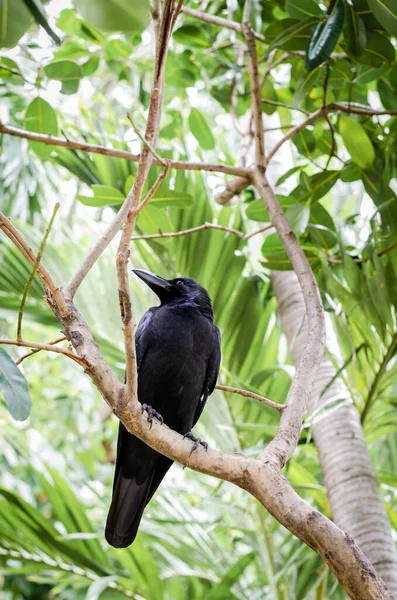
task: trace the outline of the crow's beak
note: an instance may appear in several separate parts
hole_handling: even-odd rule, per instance
[[[138,269],[133,269],[133,272],[148,285],[157,296],[161,299],[168,293],[172,291],[172,284],[168,280],[146,271]]]

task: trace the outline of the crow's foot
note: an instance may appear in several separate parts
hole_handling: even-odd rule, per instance
[[[163,424],[163,419],[162,415],[158,413],[155,409],[149,405],[145,404],[142,404],[142,414],[145,410],[148,414],[148,416],[147,421],[148,421],[150,425],[150,429],[152,428],[153,420],[153,418],[155,418],[161,423],[159,424]]]
[[[208,448],[208,444],[204,441],[199,438],[197,438],[191,433],[193,432],[189,432],[185,434],[184,434],[183,438],[189,439],[194,442],[191,450],[189,455],[191,455],[201,444],[205,449],[207,452]]]

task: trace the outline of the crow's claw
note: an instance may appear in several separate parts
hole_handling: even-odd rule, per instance
[[[153,420],[153,418],[155,418],[161,423],[159,424],[163,424],[163,418],[161,414],[159,413],[149,405],[145,404],[142,404],[142,414],[145,410],[148,414],[148,416],[147,421],[148,421],[150,425],[150,429],[152,428]]]
[[[184,434],[183,438],[189,439],[194,442],[191,450],[189,455],[190,455],[201,445],[204,447],[207,452],[208,448],[208,444],[204,441],[199,438],[197,438],[191,433],[193,432],[189,432],[185,434]]]

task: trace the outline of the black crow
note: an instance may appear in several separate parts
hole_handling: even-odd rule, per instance
[[[138,399],[148,414],[149,424],[155,418],[162,420],[171,428],[193,441],[192,452],[200,444],[207,445],[192,435],[191,430],[199,419],[207,399],[215,387],[220,365],[220,332],[214,323],[211,301],[206,290],[193,279],[179,278],[168,280],[142,270],[133,270],[159,297],[160,306],[150,308],[143,316],[137,328],[135,337],[138,375]],[[173,461],[158,453],[132,434],[120,423],[117,448],[117,454],[112,501],[107,519],[105,535],[108,543],[117,548],[129,546],[135,539],[143,512],[171,465]]]

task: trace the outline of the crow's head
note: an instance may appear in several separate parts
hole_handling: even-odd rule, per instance
[[[144,270],[134,269],[134,273],[144,281],[160,299],[162,306],[171,302],[195,305],[207,316],[212,318],[212,310],[211,301],[207,292],[199,283],[192,279],[188,278],[176,278],[171,280],[167,280]]]

